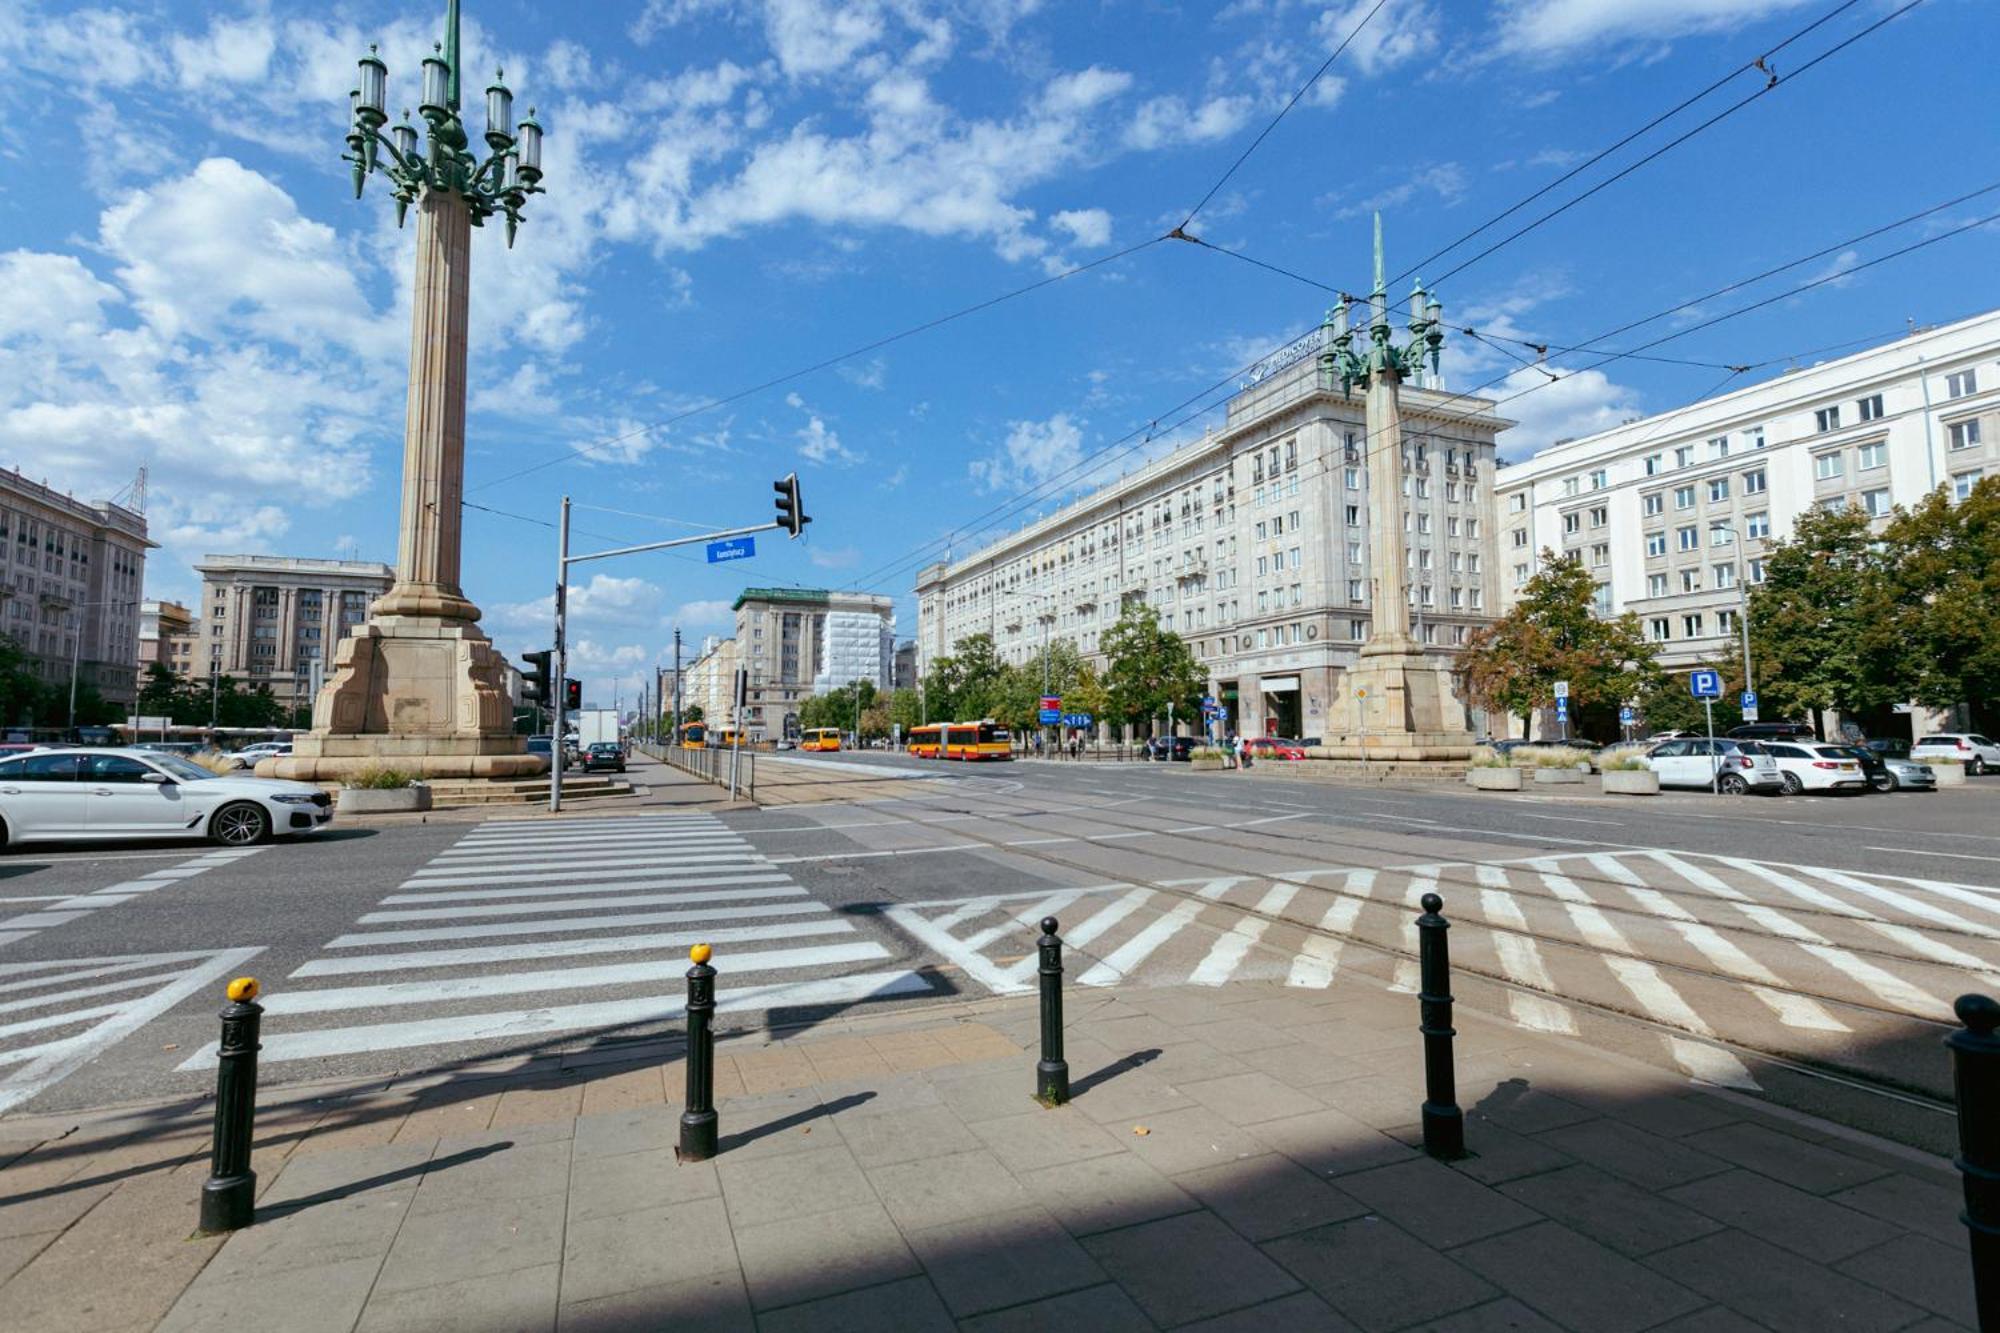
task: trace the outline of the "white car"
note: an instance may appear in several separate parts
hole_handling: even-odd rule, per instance
[[[0,760],[0,846],[40,841],[80,841],[204,837],[228,846],[250,846],[271,838],[309,832],[324,826],[333,815],[330,796],[310,784],[233,775],[219,776],[177,755],[126,749],[53,749]]]
[[[2000,745],[1982,735],[1974,733],[1943,733],[1922,737],[1911,750],[1909,758],[1920,761],[1953,759],[1963,764],[1968,775],[1979,775],[1989,770],[2000,769]]]
[[[1711,741],[1705,738],[1671,740],[1650,749],[1643,758],[1658,776],[1662,786],[1709,788],[1712,784],[1723,794],[1737,795],[1752,791],[1775,793],[1784,791],[1783,778],[1775,760],[1758,747],[1749,747],[1721,737]]]
[[[1858,759],[1837,747],[1805,742],[1764,741],[1755,743],[1776,762],[1786,793],[1792,796],[1807,791],[1843,790],[1864,791],[1868,786],[1867,774]]]

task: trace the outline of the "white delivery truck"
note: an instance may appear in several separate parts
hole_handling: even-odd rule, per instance
[[[612,709],[585,709],[575,715],[578,750],[585,752],[595,743],[623,743],[618,710]]]

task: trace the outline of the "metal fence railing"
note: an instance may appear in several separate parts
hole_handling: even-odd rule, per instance
[[[737,788],[755,801],[755,752],[748,750],[738,752],[717,748],[692,749],[671,745],[663,747],[641,742],[635,748],[652,758],[722,788],[729,788],[733,754],[737,763]]]

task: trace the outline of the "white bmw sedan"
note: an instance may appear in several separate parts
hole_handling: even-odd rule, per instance
[[[326,824],[333,815],[328,794],[309,784],[236,775],[218,776],[178,755],[125,749],[47,749],[0,760],[0,846],[39,841],[86,841],[202,837],[230,846],[250,846],[280,836],[309,832]]]

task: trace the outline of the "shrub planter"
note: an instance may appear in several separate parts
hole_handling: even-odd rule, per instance
[[[1195,756],[1190,759],[1190,768],[1195,771],[1220,771],[1226,768],[1226,761],[1219,757],[1213,757]]]
[[[389,789],[343,788],[338,794],[336,808],[339,813],[356,815],[421,812],[432,809],[431,789],[427,784],[413,784],[409,787]]]
[[[1955,786],[1963,786],[1968,782],[1964,765],[1939,763],[1932,761],[1930,765],[1938,787]]]
[[[1535,771],[1534,781],[1538,784],[1581,784],[1584,777],[1584,770],[1576,768],[1565,767],[1563,768],[1540,768]]]
[[[1472,787],[1477,790],[1500,791],[1518,791],[1522,789],[1522,770],[1514,768],[1473,767],[1468,770],[1468,778]]]
[[[1603,792],[1607,794],[1646,795],[1657,795],[1660,790],[1658,774],[1650,770],[1607,770],[1601,774]]]

